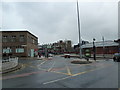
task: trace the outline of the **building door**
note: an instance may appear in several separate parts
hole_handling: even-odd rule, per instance
[[[31,57],[34,57],[34,49],[31,49]]]

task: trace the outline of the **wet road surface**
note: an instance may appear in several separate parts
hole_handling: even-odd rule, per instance
[[[73,58],[67,59],[66,59],[62,57],[56,56],[51,59],[53,60],[22,60],[19,62],[23,65],[21,69],[11,73],[3,75],[3,81],[2,79],[3,84],[3,88],[118,88],[118,67],[119,62],[114,62],[111,60],[109,60],[93,61],[93,63],[87,64],[72,64],[69,62],[73,60]]]

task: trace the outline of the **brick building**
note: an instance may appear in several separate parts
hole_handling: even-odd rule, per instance
[[[119,44],[113,41],[104,41],[104,45],[102,41],[100,42],[95,42],[96,52],[96,54],[100,55],[101,53],[101,55],[104,54],[111,54],[111,55],[115,53],[118,53],[119,50],[118,49]],[[82,49],[83,53],[84,54],[86,49],[88,49],[92,52],[90,53],[93,54],[93,42],[86,44],[82,46],[83,51]]]
[[[60,40],[60,41],[50,44],[46,44],[42,45],[39,46],[39,51],[41,52],[45,52],[45,49],[46,47],[49,53],[60,54],[71,52],[72,48],[71,41],[69,40],[64,41]]]
[[[35,57],[37,56],[38,42],[38,38],[34,35],[28,31],[0,31],[2,34],[2,51],[3,57],[6,56],[10,56],[25,57]]]

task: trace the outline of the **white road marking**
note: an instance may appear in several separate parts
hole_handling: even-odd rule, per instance
[[[48,60],[43,61],[40,65],[37,65],[38,69],[43,70],[41,67],[41,65],[42,65]],[[44,70],[45,70],[45,69],[44,68]]]
[[[43,62],[39,65],[37,66],[39,67],[47,61],[46,59],[44,62]]]
[[[72,77],[73,76],[70,76],[63,78],[55,80],[54,80],[47,82],[46,82],[42,84],[47,84],[56,82],[62,80]]]
[[[55,63],[55,60],[54,63],[52,65],[48,70],[49,71],[54,67]]]

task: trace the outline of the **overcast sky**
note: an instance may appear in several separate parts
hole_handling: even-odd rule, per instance
[[[35,35],[39,38],[39,42],[40,44],[51,43],[55,42],[59,40],[72,40],[73,45],[78,43],[78,36],[77,17],[76,2],[5,2],[3,3],[2,4],[2,27],[4,31],[4,29],[17,30],[26,29]],[[80,2],[79,5],[80,14],[81,26],[81,34],[82,40],[86,40],[91,42],[93,38],[96,38],[96,41],[101,41],[103,35],[105,38],[105,40],[114,40],[118,38],[118,8],[117,4],[119,3],[109,2]]]

